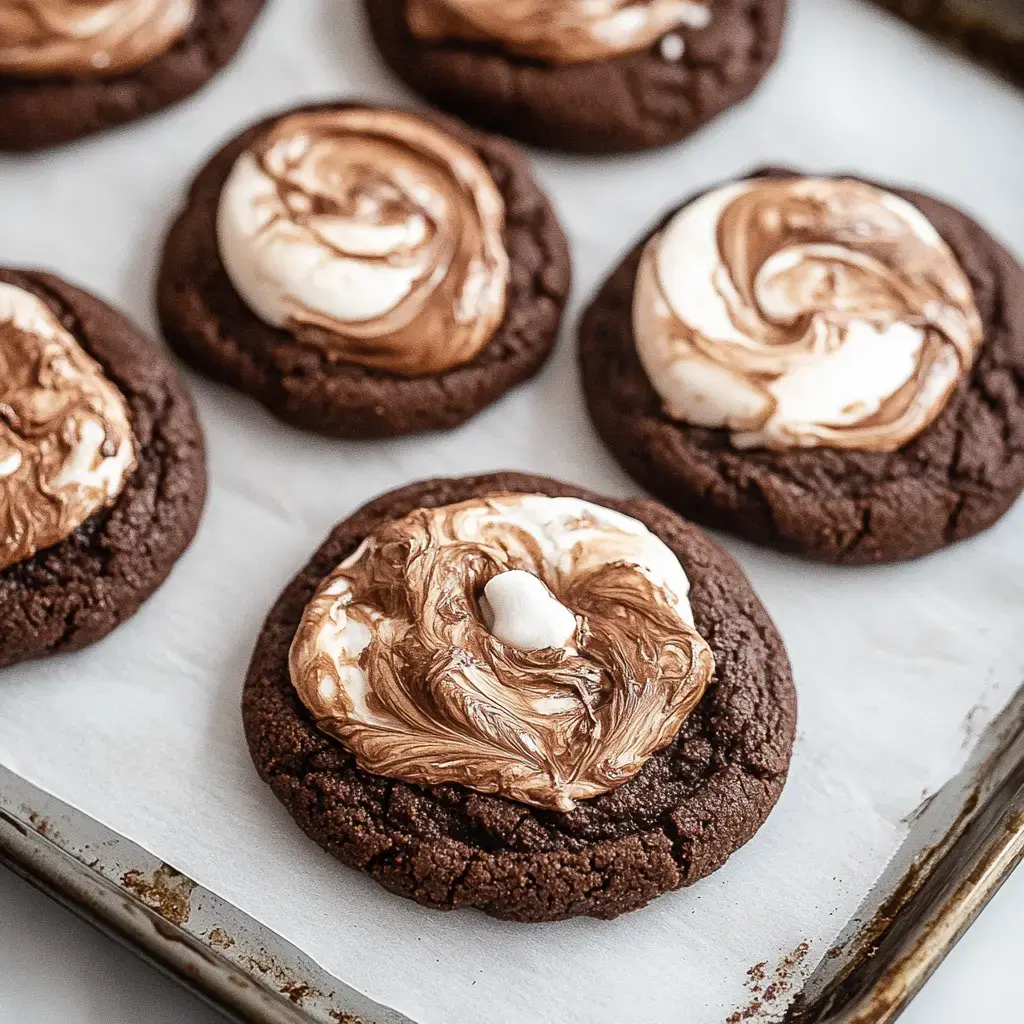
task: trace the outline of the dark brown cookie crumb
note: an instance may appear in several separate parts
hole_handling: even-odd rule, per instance
[[[570,263],[567,242],[551,206],[535,182],[526,158],[506,140],[474,132],[446,117],[422,115],[476,151],[492,174],[506,204],[504,240],[511,266],[505,317],[484,349],[469,363],[441,374],[410,378],[329,359],[323,352],[260,320],[236,293],[220,261],[214,227],[221,190],[239,154],[281,114],[256,124],[219,151],[200,173],[192,187],[187,206],[170,231],[159,278],[158,303],[166,339],[184,359],[205,374],[253,396],[281,419],[303,429],[334,436],[360,438],[391,436],[457,426],[538,371],[553,350],[570,283]],[[343,109],[353,104],[327,104],[300,109]]]
[[[107,79],[50,77],[34,80],[0,76],[0,151],[30,151],[60,144],[138,119],[186,98],[208,83],[235,55],[264,4],[264,0],[200,0],[193,26],[165,53],[135,71]]]
[[[370,25],[380,52],[393,71],[416,91],[441,108],[483,128],[550,149],[596,153],[640,150],[680,140],[752,93],[778,55],[786,13],[786,0],[713,0],[709,26],[700,30],[681,28],[677,34],[685,41],[682,57],[667,60],[658,47],[608,60],[558,66],[511,55],[494,46],[454,41],[426,42],[411,35],[405,17],[406,0],[366,0]]]
[[[176,368],[123,315],[87,293],[45,273],[0,269],[0,281],[32,292],[43,300],[126,398],[138,447],[138,465],[113,507],[91,518],[62,542],[0,572],[0,667],[46,654],[77,650],[99,640],[132,615],[165,579],[196,533],[205,499],[206,479],[203,438],[194,407]]]
[[[391,891],[433,908],[476,907],[493,916],[522,921],[547,921],[582,915],[609,918],[641,907],[660,894],[692,883],[721,866],[763,823],[782,791],[794,741],[796,701],[788,660],[779,635],[737,563],[707,536],[653,500],[613,501],[543,477],[501,472],[490,476],[422,482],[382,496],[340,524],[275,604],[258,641],[243,692],[243,720],[254,764],[305,832],[340,861],[369,874]],[[434,507],[497,491],[576,496],[623,512],[644,522],[677,554],[690,578],[696,626],[714,651],[717,668],[713,683],[673,744],[653,757],[637,777],[612,792],[582,803],[570,814],[546,811],[454,785],[419,787],[361,771],[346,748],[319,731],[291,685],[287,664],[288,651],[305,607],[319,582],[378,524],[420,507]]]
[[[985,330],[983,350],[939,417],[914,440],[894,453],[846,451],[822,447],[782,452],[734,449],[725,431],[691,427],[668,418],[639,360],[633,339],[631,315],[635,278],[646,235],[599,290],[580,327],[580,358],[589,411],[598,432],[624,468],[645,487],[683,515],[763,545],[831,562],[853,564],[884,562],[927,554],[990,527],[1007,511],[1024,488],[1024,271],[1011,254],[962,211],[918,192],[880,186],[914,204],[944,237],[969,278]],[[792,175],[800,172],[772,170],[756,173]]]

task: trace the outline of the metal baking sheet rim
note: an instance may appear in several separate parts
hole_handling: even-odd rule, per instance
[[[234,1019],[273,1024],[415,1024],[407,1017],[373,1002],[326,973],[297,948],[151,854],[0,766],[0,862]],[[970,766],[920,807],[903,848],[849,926],[842,942],[829,951],[788,1010],[786,1024],[885,1024],[896,1019],[1024,856],[1024,688],[981,738]],[[760,1003],[734,1012],[728,1022],[754,1019],[771,1008]]]

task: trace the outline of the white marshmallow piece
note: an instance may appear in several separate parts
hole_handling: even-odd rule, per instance
[[[524,570],[510,570],[494,577],[484,586],[484,594],[494,619],[489,631],[501,642],[524,652],[531,652],[543,649],[565,647],[576,631],[576,616],[557,600],[539,578]]]

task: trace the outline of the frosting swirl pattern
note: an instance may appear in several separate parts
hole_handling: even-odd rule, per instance
[[[256,315],[337,359],[408,376],[442,372],[472,360],[487,343],[504,317],[509,270],[503,238],[505,202],[484,163],[471,149],[422,119],[395,111],[349,108],[293,114],[279,121],[238,159],[221,193],[217,227],[221,260],[235,288]]]
[[[39,298],[20,288],[0,282],[0,570],[10,566],[66,538],[91,516],[113,503],[136,464],[136,450],[127,406],[121,394]]]
[[[577,499],[526,495],[496,495],[433,509],[421,509],[381,526],[323,582],[305,612],[289,654],[292,682],[321,729],[338,739],[367,771],[420,784],[455,783],[536,806],[565,811],[632,778],[655,751],[672,742],[715,671],[711,650],[694,627],[688,600],[689,582],[676,556],[637,520]],[[514,596],[536,603],[535,622],[524,621]],[[505,618],[505,644],[496,637],[498,614]],[[533,576],[533,593],[512,578]],[[537,645],[570,634],[562,647]],[[515,586],[496,588],[496,578]]]
[[[457,39],[497,42],[511,52],[557,64],[582,63],[646,49],[668,33],[684,27],[703,28],[711,21],[710,0],[408,0],[406,17],[411,33],[425,40]]]
[[[195,17],[198,0],[0,0],[0,74],[28,78],[52,76],[75,77],[110,77],[134,70],[166,52],[183,35]]]
[[[906,200],[856,179],[758,178],[719,188],[683,208],[645,247],[636,284],[633,312],[634,335],[640,359],[669,416],[692,425],[730,430],[734,447],[781,449],[818,446],[889,452],[904,446],[936,418],[983,343],[983,330],[970,283],[951,250],[925,216]]]

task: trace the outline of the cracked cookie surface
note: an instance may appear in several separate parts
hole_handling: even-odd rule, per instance
[[[969,279],[985,330],[980,354],[935,421],[905,446],[891,454],[819,448],[779,451],[734,449],[726,431],[694,427],[669,419],[637,356],[631,323],[634,284],[644,244],[675,210],[636,246],[601,288],[581,323],[579,353],[588,406],[596,429],[622,466],[643,486],[685,516],[766,546],[831,562],[853,564],[875,563],[925,555],[990,527],[1009,509],[1024,488],[1024,270],[1007,250],[963,212],[937,199],[912,191],[880,186],[916,206],[942,235]],[[800,172],[771,169],[758,174],[792,175]]]
[[[125,398],[138,448],[138,463],[112,507],[91,517],[63,541],[0,572],[0,667],[48,654],[78,650],[102,638],[137,611],[163,581],[196,534],[205,499],[206,477],[203,439],[195,409],[175,366],[124,316],[91,295],[46,273],[0,269],[0,281],[32,292],[45,303]]]
[[[522,921],[545,921],[585,915],[608,919],[643,906],[661,893],[689,885],[717,869],[758,830],[779,797],[788,771],[795,730],[796,700],[787,656],[778,633],[737,563],[706,535],[659,504],[648,500],[614,501],[544,477],[505,473],[486,476],[421,482],[382,496],[339,525],[283,594],[268,617],[256,647],[244,689],[242,718],[256,769],[307,834],[345,864],[368,873],[390,891],[436,909],[476,907],[496,917]],[[443,505],[498,491],[580,497],[641,520],[674,551],[689,576],[696,625],[711,647],[717,664],[713,683],[672,744],[652,757],[635,779],[564,814],[473,791],[455,784],[421,787],[363,772],[343,745],[320,732],[290,682],[287,654],[305,607],[320,581],[382,521],[398,518],[417,508]]]
[[[682,52],[655,47],[616,58],[559,66],[512,55],[493,45],[454,41],[427,42],[413,37],[406,23],[406,0],[367,0],[368,19],[380,53],[395,73],[430,102],[481,127],[546,148],[595,153],[639,150],[678,141],[751,94],[778,56],[786,13],[786,0],[713,0],[709,25],[701,30],[682,28],[674,35],[682,40]]]
[[[526,158],[508,141],[472,131],[443,116],[420,115],[478,153],[498,187],[505,204],[504,242],[510,263],[506,313],[494,334],[473,360],[448,372],[416,377],[405,377],[331,359],[315,347],[299,343],[292,334],[261,321],[238,296],[221,262],[214,227],[221,190],[238,156],[279,117],[266,119],[226,145],[196,177],[185,209],[170,230],[159,279],[158,302],[163,331],[174,350],[201,372],[252,396],[283,420],[306,430],[341,437],[383,437],[457,426],[538,371],[554,347],[571,277],[568,245],[551,205],[535,182]],[[345,103],[300,109],[346,109]]]
[[[232,60],[264,5],[265,0],[201,0],[193,24],[168,51],[134,71],[111,78],[57,78],[24,79],[0,76],[0,150],[27,151],[58,145],[141,118],[184,99],[199,90]]]

